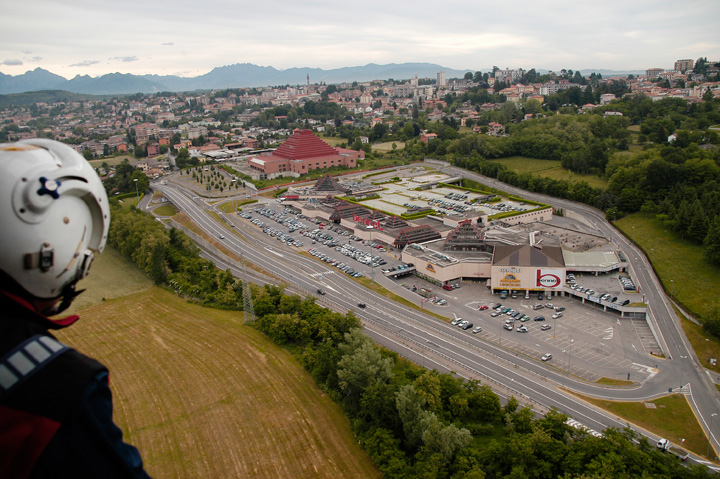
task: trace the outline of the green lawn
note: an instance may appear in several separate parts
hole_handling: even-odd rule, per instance
[[[342,143],[347,143],[348,140],[346,138],[336,137],[330,137],[317,135],[317,136],[330,145],[334,147],[338,146]]]
[[[392,145],[395,144],[397,149],[402,149],[405,147],[405,143],[400,141],[391,141],[387,142],[381,143],[371,145],[373,151],[386,152],[393,151]]]
[[[614,223],[630,239],[636,241],[642,248],[652,263],[666,291],[689,309],[697,314],[706,314],[710,305],[718,301],[717,294],[720,289],[720,275],[717,267],[710,265],[702,256],[702,247],[694,243],[680,238],[666,228],[651,214],[637,213],[624,217]]]
[[[175,215],[178,211],[175,207],[169,204],[168,204],[161,206],[154,209],[153,211],[156,215],[161,216],[165,216],[167,217]]]
[[[675,394],[662,397],[652,401],[642,402],[619,402],[597,399],[579,395],[582,399],[614,414],[625,420],[657,435],[668,439],[675,444],[682,444],[683,448],[703,457],[707,452],[708,441],[684,395]],[[646,404],[655,405],[647,408]]]
[[[492,161],[503,164],[513,171],[520,173],[528,173],[557,180],[566,180],[572,182],[586,181],[591,187],[607,189],[607,181],[595,175],[582,175],[562,168],[560,161],[536,159],[520,156],[511,157],[493,160]]]

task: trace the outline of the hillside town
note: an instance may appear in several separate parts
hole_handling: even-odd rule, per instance
[[[720,63],[701,58],[697,60],[684,59],[676,61],[673,69],[649,68],[644,76],[609,77],[593,74],[588,77],[566,69],[541,75],[533,70],[495,68],[490,72],[469,72],[462,78],[447,78],[443,70],[434,78],[413,78],[406,80],[382,80],[336,84],[312,83],[309,75],[305,85],[237,89],[183,94],[165,93],[77,101],[37,102],[29,106],[4,107],[0,111],[0,141],[11,141],[35,137],[52,138],[69,144],[89,159],[128,153],[138,159],[138,166],[155,178],[171,167],[166,154],[183,150],[201,162],[254,157],[271,152],[298,128],[332,136],[341,128],[360,129],[360,145],[371,142],[369,132],[378,124],[381,131],[395,132],[408,120],[423,115],[427,122],[449,122],[458,127],[471,127],[473,132],[499,136],[506,135],[506,125],[483,113],[507,108],[513,111],[513,122],[566,108],[582,113],[607,104],[624,95],[642,94],[652,99],[679,98],[691,103],[702,102],[705,95],[720,96]],[[330,103],[335,109],[305,108],[301,119],[292,114],[278,115],[274,108],[281,106],[291,108]],[[425,142],[432,140],[436,134],[422,130],[415,135]],[[458,103],[457,98],[472,92],[471,99]]]

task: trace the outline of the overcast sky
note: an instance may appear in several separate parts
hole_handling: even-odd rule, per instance
[[[686,0],[680,3],[661,0],[561,0],[556,2],[463,0],[447,2],[421,0],[405,1],[256,0],[252,2],[232,0],[123,0],[4,0],[0,17],[0,72],[14,76],[40,67],[67,78],[82,75],[98,76],[116,72],[122,73],[197,76],[223,65],[247,63],[284,69],[295,67],[337,68],[377,63],[428,62],[459,70],[486,71],[496,65],[501,68],[644,70],[651,67],[671,69],[676,59],[706,57],[710,60],[720,60],[720,0]]]

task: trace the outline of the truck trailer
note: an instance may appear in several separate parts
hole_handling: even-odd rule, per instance
[[[674,455],[680,459],[681,461],[685,461],[689,457],[689,453],[683,449],[673,444],[667,439],[661,438],[657,444],[658,449],[662,451],[667,452]]]

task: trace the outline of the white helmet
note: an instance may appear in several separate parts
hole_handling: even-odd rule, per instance
[[[102,183],[97,174],[83,157],[67,145],[47,139],[31,139],[16,143],[0,144],[0,223],[4,231],[0,235],[0,270],[10,277],[27,292],[38,298],[51,299],[64,296],[68,304],[74,296],[74,284],[86,275],[93,260],[93,252],[102,252],[106,242],[110,219],[108,199]]]

